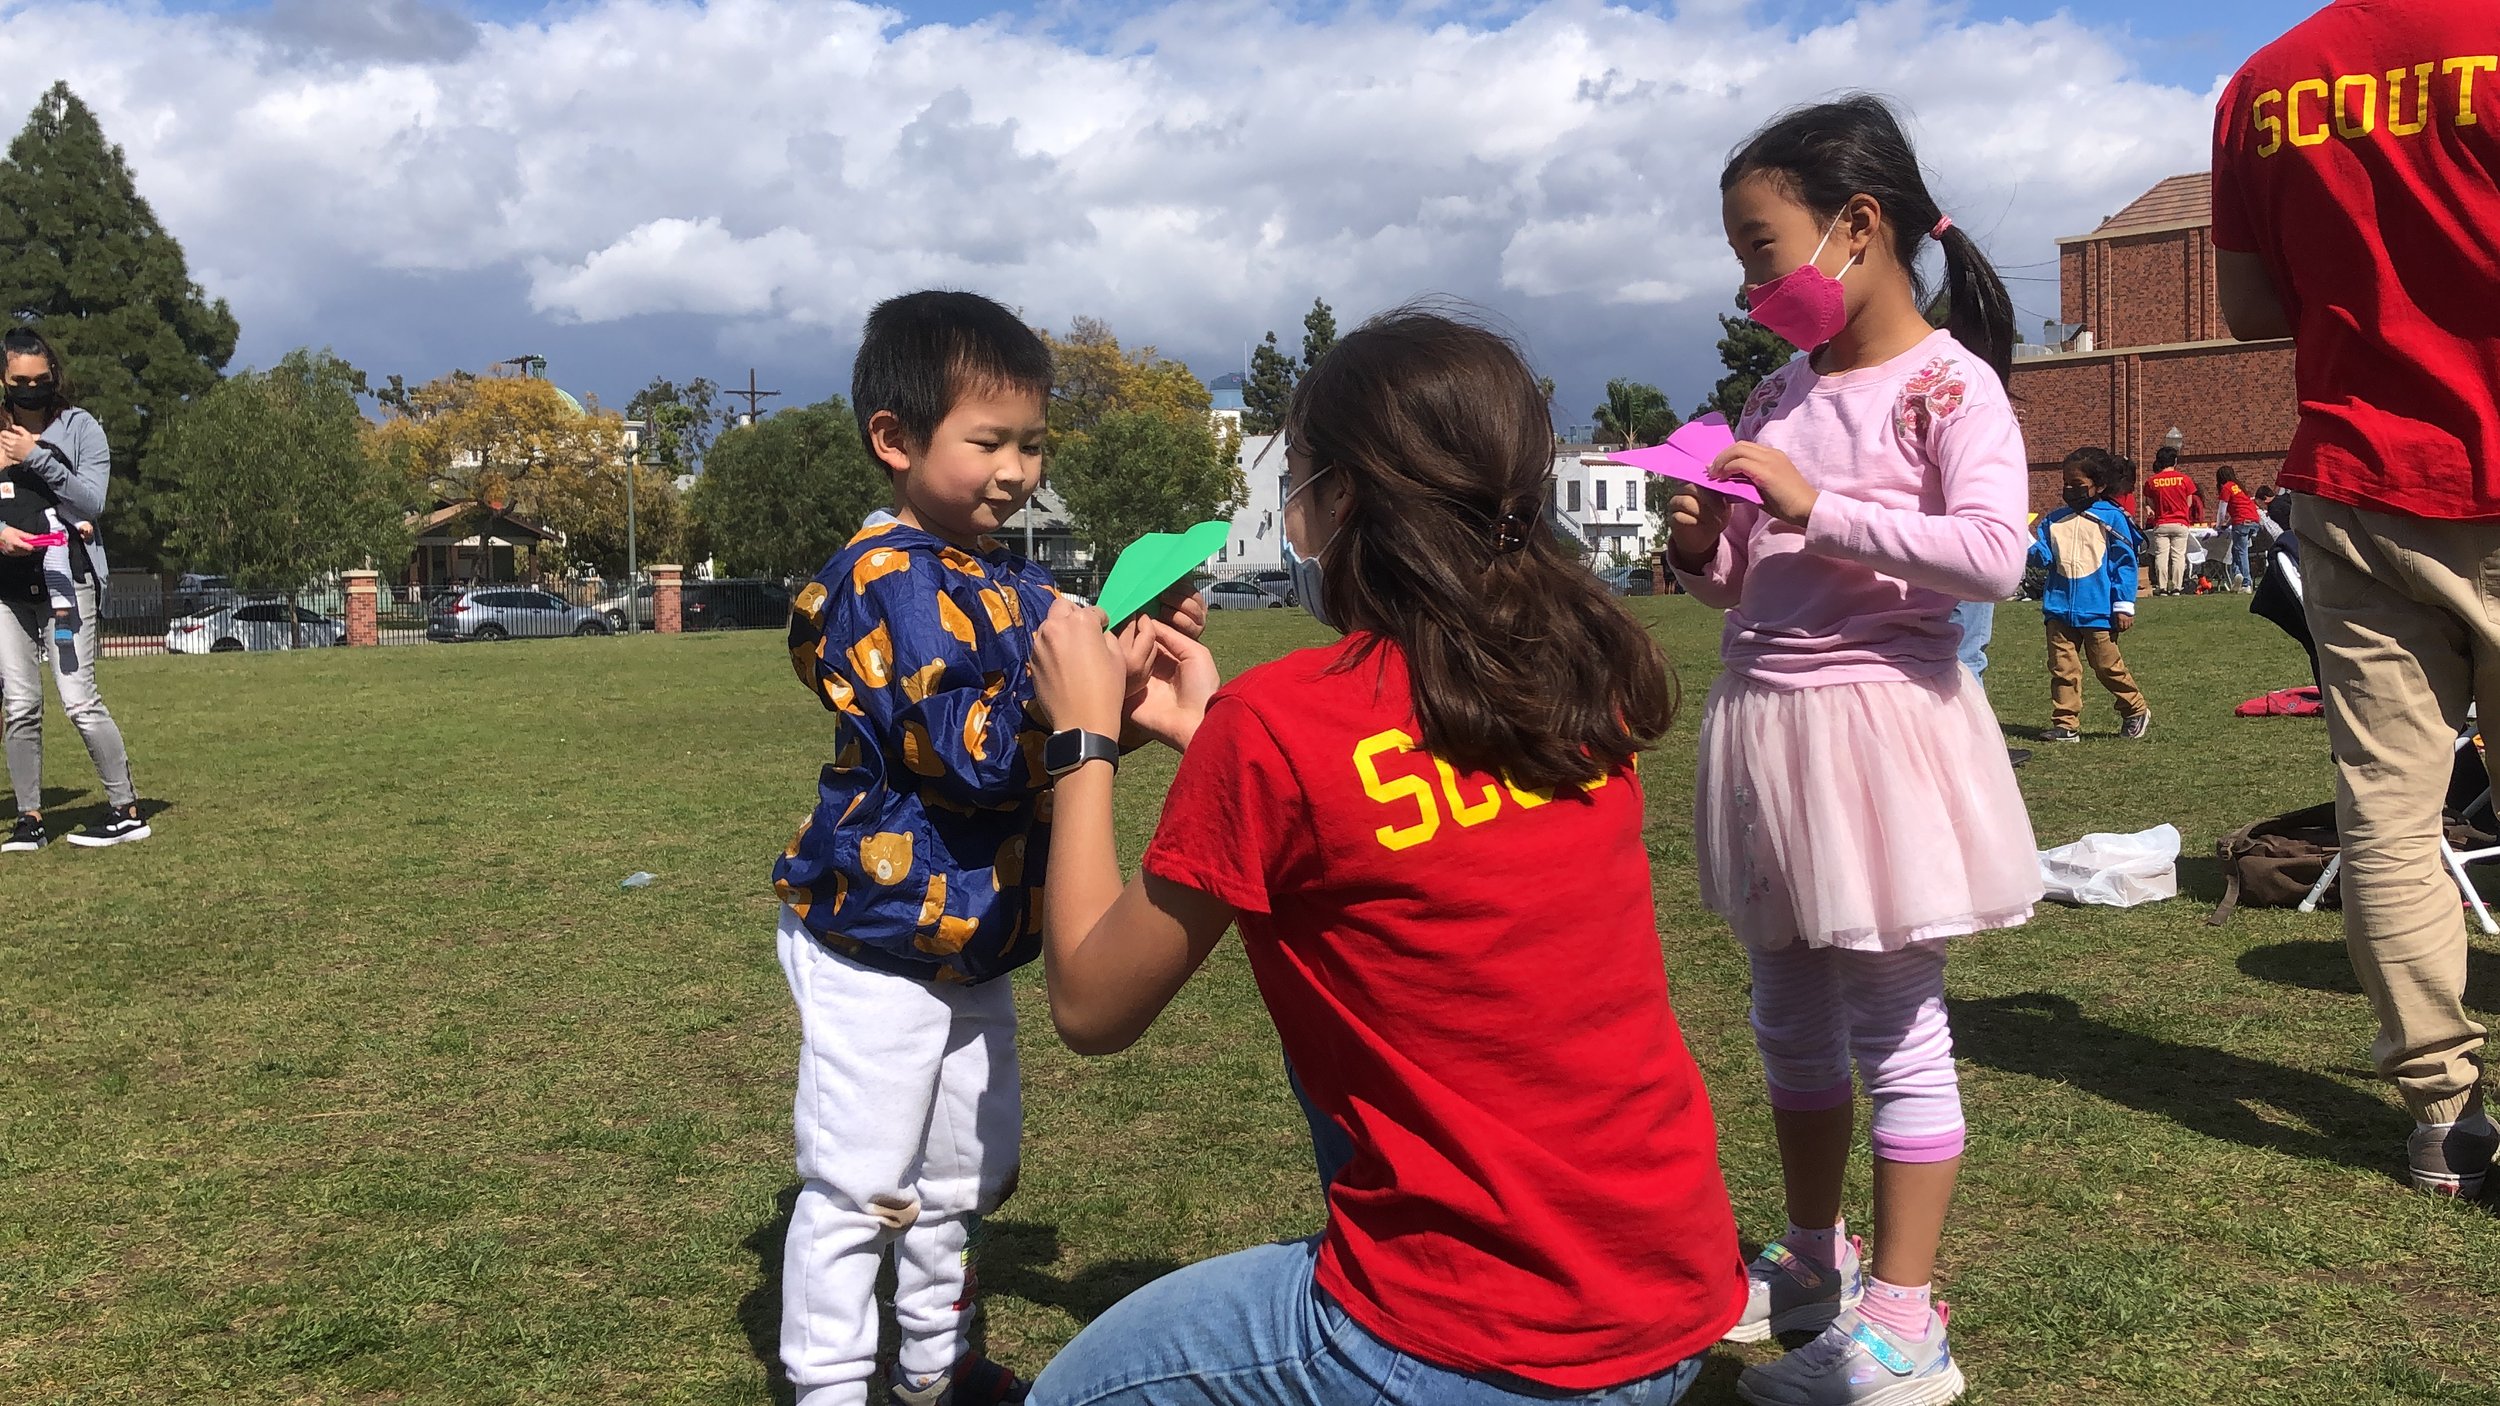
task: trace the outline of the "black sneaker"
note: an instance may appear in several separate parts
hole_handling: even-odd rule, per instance
[[[2066,726],[2052,726],[2041,731],[2038,736],[2038,740],[2049,743],[2072,743],[2081,741],[2081,734],[2075,728]]]
[[[2141,740],[2147,735],[2152,719],[2152,711],[2148,708],[2142,712],[2122,719],[2120,729],[2120,735],[2127,740]]]
[[[2032,750],[2019,748],[2008,748],[2008,757],[2010,765],[2017,768],[2021,767],[2031,760],[2034,754]]]
[[[153,833],[135,804],[108,812],[104,820],[92,823],[65,837],[72,846],[92,848],[108,847],[146,839]]]
[[[40,850],[48,842],[41,817],[29,812],[19,816],[7,840],[0,843],[0,853],[29,852]]]

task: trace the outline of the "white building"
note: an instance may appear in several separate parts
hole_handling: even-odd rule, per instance
[[[1655,549],[1657,531],[1643,494],[1649,474],[1608,460],[1610,448],[1578,443],[1557,446],[1552,477],[1548,480],[1549,508],[1556,524],[1579,539],[1589,549],[1593,565],[1607,565],[1615,558],[1631,561],[1645,560]]]
[[[1233,515],[1229,540],[1209,568],[1215,575],[1229,577],[1283,567],[1282,500],[1286,475],[1284,444],[1280,435],[1242,436],[1237,459],[1248,490],[1244,503]]]

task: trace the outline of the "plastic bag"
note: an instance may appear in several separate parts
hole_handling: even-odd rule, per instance
[[[2046,899],[2060,902],[2125,907],[2177,897],[2178,889],[2176,866],[2182,839],[2175,826],[2165,824],[2132,834],[2093,833],[2075,842],[2038,853]]]

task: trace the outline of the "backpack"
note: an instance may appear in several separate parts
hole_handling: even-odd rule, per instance
[[[2216,851],[2225,880],[2225,896],[2207,921],[2210,926],[2223,926],[2239,905],[2291,908],[2303,903],[2331,860],[2340,853],[2335,804],[2328,802],[2255,822],[2216,841]],[[2444,837],[2451,848],[2461,852],[2490,847],[2495,841],[2457,819],[2452,811],[2444,819]],[[2319,898],[2321,906],[2340,907],[2340,874]]]

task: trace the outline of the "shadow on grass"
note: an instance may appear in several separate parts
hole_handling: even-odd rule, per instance
[[[2342,940],[2290,941],[2255,947],[2242,954],[2236,965],[2243,974],[2261,980],[2313,990],[2356,996],[2363,994]],[[2481,951],[2469,949],[2467,985],[2462,999],[2467,1006],[2485,1012],[2500,1011],[2500,961]]]
[[[2336,1079],[2205,1046],[2166,1040],[2086,1017],[2069,997],[2038,992],[1951,1004],[1951,1019],[1958,1053],[1993,1069],[2058,1081],[2133,1109],[2163,1116],[2200,1135],[2307,1159],[2333,1161],[2376,1173],[2395,1174],[2388,1155],[2401,1118],[2389,1105]]]
[[[1093,1265],[1065,1278],[1047,1272],[1062,1256],[1058,1226],[994,1219],[983,1224],[978,1250],[978,1291],[985,1297],[1004,1295],[1062,1310],[1082,1326],[1134,1290],[1181,1267],[1168,1259],[1115,1260]],[[796,1393],[784,1370],[779,1350],[783,1303],[783,1255],[799,1185],[792,1183],[776,1194],[773,1213],[741,1243],[756,1258],[757,1284],[738,1304],[737,1319],[754,1357],[765,1370],[767,1390],[774,1406],[792,1406]],[[880,1314],[889,1320],[893,1286],[890,1259],[879,1281]],[[973,1332],[975,1350],[985,1350],[985,1334],[977,1322]],[[890,1364],[881,1353],[880,1371]]]

